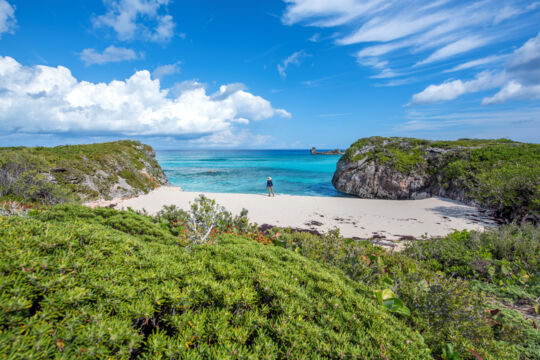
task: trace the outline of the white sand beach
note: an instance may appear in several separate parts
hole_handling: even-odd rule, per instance
[[[338,227],[343,235],[349,237],[370,238],[376,236],[390,240],[398,240],[408,236],[419,237],[425,234],[430,237],[445,235],[457,229],[479,230],[493,224],[492,220],[473,207],[443,198],[431,198],[419,200],[387,200],[340,197],[328,197],[277,195],[272,197],[262,194],[203,193],[208,197],[213,199],[236,215],[243,207],[249,211],[248,218],[253,222],[278,226],[317,230],[321,232]],[[144,195],[135,198],[90,204],[103,206],[112,204],[119,209],[130,207],[135,210],[145,209],[149,214],[155,214],[165,205],[173,204],[187,210],[195,198],[199,196],[200,192],[185,192],[175,186],[164,186]]]

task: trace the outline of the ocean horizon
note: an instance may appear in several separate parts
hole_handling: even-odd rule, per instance
[[[192,149],[188,150],[156,150],[156,159],[165,172],[171,184],[181,187],[184,191],[203,192],[259,194],[266,193],[266,177],[272,177],[276,194],[281,194],[311,196],[336,196],[340,197],[349,196],[335,190],[331,182],[340,155],[311,155],[309,150],[245,150]]]

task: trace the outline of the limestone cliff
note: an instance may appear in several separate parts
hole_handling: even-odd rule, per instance
[[[508,220],[539,219],[540,199],[539,191],[540,173],[540,145],[519,143],[503,139],[499,140],[475,140],[463,139],[456,141],[432,141],[408,138],[392,138],[373,137],[357,140],[339,161],[331,183],[339,191],[365,198],[398,199],[418,199],[433,196],[445,197],[480,206],[492,210],[498,215]]]

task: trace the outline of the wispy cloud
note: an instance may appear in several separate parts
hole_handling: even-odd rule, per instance
[[[171,15],[167,14],[166,11],[169,0],[102,0],[107,8],[106,13],[95,18],[93,22],[95,27],[109,27],[113,29],[120,40],[131,40],[135,38],[144,40],[162,42],[170,40],[174,35],[175,23]]]
[[[504,102],[515,99],[540,99],[540,32],[536,37],[529,39],[509,56],[504,69],[500,71],[484,71],[477,74],[473,80],[449,80],[437,85],[430,85],[419,93],[412,95],[411,104],[426,104],[453,100],[462,95],[486,90],[499,88],[498,92],[491,96],[485,97],[482,101],[484,105]]]
[[[484,45],[490,41],[488,38],[470,37],[466,37],[468,38],[463,38],[451,43],[446,45],[432,53],[428,58],[419,62],[414,66],[417,66],[427,64],[445,59],[453,56],[459,54],[478,48]]]
[[[449,0],[440,0],[427,3],[420,0],[407,1],[359,0],[320,1],[316,0],[284,0],[287,5],[281,21],[288,25],[297,23],[322,28],[339,27],[343,34],[334,41],[339,45],[354,45],[363,47],[355,52],[359,64],[373,68],[379,73],[374,77],[399,77],[411,67],[422,68],[429,64],[441,63],[456,58],[519,34],[518,30],[528,26],[532,28],[537,20],[536,15],[540,9],[540,2],[531,3],[525,0],[517,0],[506,6],[501,6],[500,0],[475,0],[468,2]],[[519,17],[519,21],[508,22]],[[488,63],[474,65],[479,67]],[[322,33],[314,38],[322,37]],[[380,67],[384,62],[385,68]]]
[[[138,53],[131,49],[121,47],[109,46],[101,53],[93,48],[89,48],[85,49],[79,54],[81,59],[85,64],[87,66],[95,64],[103,64],[113,62],[118,62],[134,60],[144,57],[144,53]]]
[[[0,38],[3,33],[12,33],[16,25],[15,12],[15,7],[11,5],[5,0],[0,0]]]
[[[175,74],[180,73],[180,66],[181,62],[176,62],[176,63],[159,66],[153,70],[152,74],[153,78],[162,79],[166,76],[172,75]]]
[[[493,55],[474,60],[469,61],[458,65],[450,69],[443,71],[446,73],[451,72],[455,72],[463,70],[477,67],[489,64],[492,64],[502,60],[507,56],[505,55]]]
[[[319,117],[340,117],[350,115],[350,113],[324,113],[326,114],[322,114],[316,115]]]
[[[339,73],[326,76],[315,79],[302,81],[301,84],[307,87],[316,87],[321,85],[329,80],[337,78],[347,74],[346,72],[342,72],[344,73]]]
[[[250,63],[259,59],[266,57],[274,52],[282,46],[282,44],[278,44],[271,47],[271,48],[263,52],[245,60],[244,62],[246,63]]]
[[[312,56],[304,51],[303,49],[292,54],[282,61],[282,63],[278,64],[277,67],[279,73],[282,78],[286,78],[287,74],[286,73],[287,69],[291,64],[294,65],[299,66],[302,58]]]
[[[430,137],[434,134],[440,138],[442,133],[445,138],[469,137],[476,138],[502,137],[518,139],[525,141],[538,141],[537,135],[540,131],[540,107],[535,106],[516,109],[512,107],[492,109],[483,107],[479,108],[472,107],[459,111],[449,111],[445,109],[427,109],[422,111],[414,110],[407,113],[405,122],[396,126],[394,130],[404,133]]]

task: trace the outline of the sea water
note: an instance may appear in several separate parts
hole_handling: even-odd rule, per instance
[[[166,173],[170,183],[181,187],[186,191],[200,192],[245,193],[261,194],[266,192],[266,177],[272,177],[275,194],[282,194],[317,196],[345,196],[335,190],[331,183],[332,176],[336,168],[336,164],[340,157],[339,155],[311,155],[308,150],[163,150],[155,152],[157,160]]]

